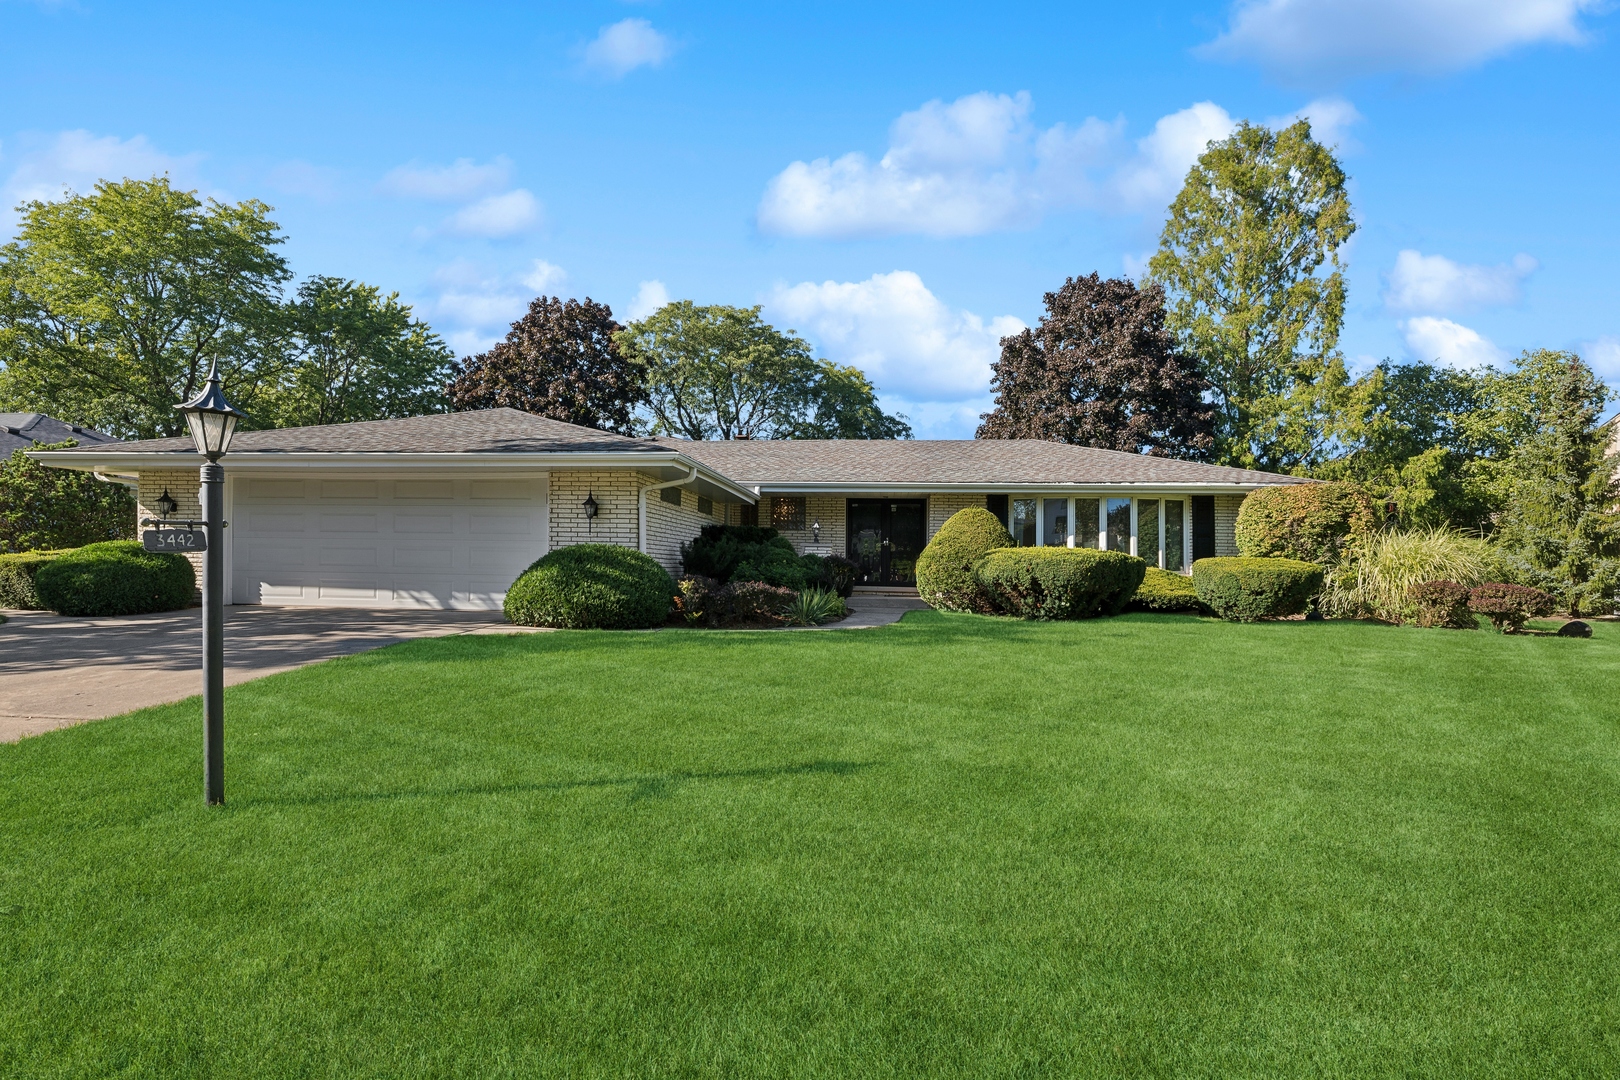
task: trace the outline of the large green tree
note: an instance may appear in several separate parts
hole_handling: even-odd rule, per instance
[[[641,369],[625,357],[614,338],[623,327],[615,321],[610,306],[594,301],[541,296],[532,301],[524,316],[512,324],[507,337],[492,348],[455,365],[453,379],[447,388],[452,407],[458,411],[508,407],[574,424],[627,434],[635,432],[635,408],[646,399]]]
[[[1308,120],[1301,120],[1278,131],[1245,122],[1227,139],[1211,144],[1194,165],[1172,206],[1148,275],[1166,290],[1169,324],[1212,385],[1217,414],[1215,457],[1224,464],[1285,471],[1301,470],[1333,454],[1338,416],[1355,408],[1355,389],[1336,350],[1346,300],[1339,251],[1355,230],[1344,173],[1331,151],[1313,138]]]
[[[149,180],[99,181],[92,193],[21,204],[17,237],[0,249],[0,401],[86,423],[127,438],[180,435],[186,427],[173,405],[196,394],[212,362],[217,361],[232,401],[251,415],[282,374],[285,345],[280,289],[291,275],[275,247],[283,241],[266,205],[254,200],[227,204],[173,188],[166,176]]]
[[[876,404],[875,391],[859,372],[815,359],[808,343],[790,331],[782,332],[760,319],[760,307],[701,306],[685,300],[670,303],[645,319],[632,323],[614,337],[623,353],[641,368],[652,432],[696,439],[821,438],[890,438],[910,435],[903,418],[886,416]]]
[[[427,325],[413,318],[411,307],[400,303],[396,292],[385,296],[375,287],[334,277],[316,276],[303,283],[285,311],[289,361],[273,390],[265,395],[263,418],[283,427],[403,417],[446,410],[445,388],[454,354]]]

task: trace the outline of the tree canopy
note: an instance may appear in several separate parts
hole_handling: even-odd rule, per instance
[[[457,364],[447,391],[453,408],[460,410],[508,407],[579,425],[626,434],[635,431],[635,408],[646,399],[639,368],[627,359],[614,339],[622,327],[615,321],[610,308],[587,297],[584,301],[541,296],[532,301],[526,314],[512,325],[507,337],[488,351]]]
[[[166,176],[145,180],[101,181],[90,194],[22,204],[18,236],[0,250],[0,399],[91,424],[118,436],[144,438],[182,434],[186,425],[173,406],[195,394],[216,360],[235,404],[251,414],[280,374],[283,360],[281,288],[291,275],[275,248],[283,241],[266,205],[253,200],[227,204],[173,188]]]
[[[1037,327],[1002,339],[1000,359],[994,364],[995,411],[983,415],[978,438],[1042,439],[1122,451],[1204,460],[1213,449],[1214,408],[1202,399],[1209,385],[1166,327],[1162,291],[1156,284],[1140,288],[1126,279],[1102,279],[1096,274],[1066,280],[1062,288],[1044,295],[1045,312]]]
[[[1158,251],[1149,263],[1150,279],[1164,287],[1169,303],[1167,322],[1211,383],[1217,408],[1215,457],[1219,463],[1282,471],[1308,466],[1332,453],[1336,415],[1355,404],[1346,398],[1351,383],[1336,349],[1346,300],[1338,253],[1355,230],[1343,171],[1331,151],[1313,139],[1308,121],[1301,120],[1279,131],[1245,122],[1227,139],[1213,144],[1200,156],[1171,206]]]
[[[100,480],[90,473],[42,466],[26,456],[27,450],[19,449],[0,461],[0,553],[68,548],[109,540],[133,538],[136,525],[136,499],[128,487]],[[64,449],[78,445],[74,440],[53,444],[38,444],[32,449]]]

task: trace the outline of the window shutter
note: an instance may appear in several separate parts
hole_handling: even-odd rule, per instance
[[[1206,495],[1195,495],[1191,497],[1192,509],[1192,555],[1194,561],[1215,556],[1216,546],[1215,513],[1214,496]]]
[[[991,494],[986,496],[986,508],[999,519],[1005,528],[1008,524],[1009,496],[1005,494]]]

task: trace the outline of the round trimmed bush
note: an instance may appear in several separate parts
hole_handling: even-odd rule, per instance
[[[1243,502],[1235,525],[1235,539],[1239,552],[1248,558],[1277,557],[1329,565],[1338,564],[1350,548],[1372,534],[1378,524],[1378,513],[1370,496],[1357,484],[1346,482],[1326,482],[1262,488],[1251,493]]]
[[[581,544],[554,550],[530,566],[507,591],[504,604],[505,617],[513,624],[575,629],[634,629],[662,626],[671,608],[677,586],[667,571],[649,556],[630,548],[606,544]]]
[[[990,613],[996,609],[974,572],[976,564],[993,550],[1013,547],[1012,537],[997,517],[985,508],[967,508],[952,515],[941,527],[916,560],[915,573],[920,598],[933,607],[945,610]]]
[[[1324,572],[1322,566],[1297,560],[1277,558],[1207,558],[1194,562],[1192,570],[1193,587],[1199,600],[1221,618],[1236,621],[1251,621],[1302,614],[1323,586]]]
[[[1145,577],[1130,602],[1130,606],[1137,609],[1155,611],[1202,611],[1191,577],[1149,566],[1146,570]]]
[[[182,554],[146,552],[139,542],[126,540],[95,543],[67,552],[39,565],[33,580],[42,607],[69,616],[110,616],[151,613],[181,609],[193,604],[197,589],[195,573],[190,562]]]
[[[1550,615],[1553,610],[1553,598],[1547,593],[1535,588],[1505,583],[1485,583],[1472,589],[1466,602],[1470,611],[1487,616],[1496,630],[1503,633],[1522,631],[1526,619]]]
[[[1420,628],[1477,629],[1477,619],[1469,609],[1470,588],[1457,582],[1442,579],[1422,582],[1409,587],[1407,594],[1415,609],[1415,622]]]
[[[1119,614],[1141,584],[1147,567],[1144,560],[1120,552],[1062,548],[1007,548],[992,551],[979,562],[976,574],[991,602],[1002,612],[1030,619],[1074,619]]]

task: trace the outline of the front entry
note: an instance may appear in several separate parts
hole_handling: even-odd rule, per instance
[[[857,584],[867,585],[915,586],[915,564],[926,543],[926,500],[888,500],[852,499],[847,502],[848,557],[859,566]]]

